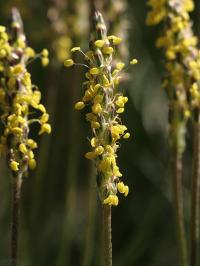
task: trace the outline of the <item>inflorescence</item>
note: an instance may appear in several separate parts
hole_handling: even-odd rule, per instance
[[[115,36],[107,36],[107,30],[102,16],[99,12],[95,12],[94,19],[94,30],[90,44],[90,49],[85,55],[80,47],[75,47],[70,51],[75,52],[79,51],[85,56],[87,72],[86,75],[87,80],[82,84],[85,91],[83,99],[75,104],[75,109],[80,110],[85,108],[89,111],[86,115],[86,120],[90,122],[93,136],[90,140],[92,150],[86,153],[85,156],[87,159],[94,160],[97,170],[97,183],[101,200],[103,204],[118,206],[118,200],[117,191],[127,196],[129,192],[129,187],[122,182],[121,179],[122,175],[116,161],[120,138],[128,139],[131,135],[127,131],[127,127],[121,123],[120,114],[124,112],[125,105],[129,99],[118,90],[118,86],[120,81],[120,74],[126,65],[122,62],[118,62],[115,69],[113,69],[112,61],[116,46],[120,44],[121,39]],[[63,64],[67,67],[74,65],[79,65],[71,59],[67,59]],[[129,63],[136,64],[138,60],[134,59]]]
[[[184,137],[185,133],[185,124],[190,115],[196,122],[198,119],[200,104],[200,93],[199,89],[200,81],[200,53],[197,47],[197,39],[194,35],[192,28],[192,23],[190,19],[189,12],[194,11],[194,4],[192,0],[163,0],[159,1],[153,0],[149,0],[148,4],[152,9],[149,13],[147,19],[147,25],[155,25],[160,23],[164,23],[164,30],[162,35],[156,40],[156,46],[165,50],[166,65],[167,75],[163,84],[167,91],[169,98],[169,106],[170,112],[169,118],[171,126],[171,132],[179,131],[179,137],[175,140],[179,143],[176,143],[180,151],[184,151],[185,143]]]
[[[29,138],[30,126],[35,122],[39,124],[40,126],[39,134],[47,133],[51,133],[51,127],[48,122],[49,116],[44,106],[40,102],[41,98],[41,94],[37,86],[33,85],[31,79],[31,75],[27,69],[27,65],[32,62],[36,58],[40,57],[44,67],[49,63],[48,52],[45,48],[40,54],[36,54],[34,50],[31,47],[27,46],[26,40],[20,15],[17,9],[12,9],[12,19],[10,28],[8,29],[3,26],[0,26],[0,100],[1,120],[3,127],[3,132],[1,138],[0,151],[7,156],[8,164],[14,176],[23,177],[27,174],[28,168],[35,169],[36,163],[33,150],[37,147],[37,143],[31,138]]]

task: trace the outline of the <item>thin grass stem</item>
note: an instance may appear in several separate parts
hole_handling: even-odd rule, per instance
[[[11,266],[16,266],[18,265],[17,261],[18,255],[18,241],[19,223],[19,217],[20,203],[21,187],[22,183],[22,179],[19,175],[18,177],[15,177],[12,186],[12,207],[11,234]]]
[[[183,157],[181,152],[179,152],[176,145],[175,144],[172,148],[172,183],[173,189],[174,207],[176,223],[177,231],[177,236],[179,251],[180,261],[180,265],[183,266],[187,266],[187,252],[186,239],[184,221],[183,197],[182,180],[182,171],[183,167],[182,162],[182,157]]]
[[[104,252],[104,266],[112,266],[112,234],[111,217],[111,206],[107,205],[103,205],[103,234]]]
[[[198,264],[199,250],[200,246],[199,245],[199,234],[200,212],[200,124],[198,123],[194,123],[193,128],[193,170],[192,177],[191,198],[191,228],[190,237],[191,245],[190,262],[190,266],[196,266],[200,264]]]

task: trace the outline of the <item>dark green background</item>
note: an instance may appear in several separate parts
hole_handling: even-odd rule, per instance
[[[89,148],[89,143],[87,139],[90,135],[89,127],[84,119],[84,115],[76,112],[73,108],[74,103],[78,100],[81,92],[78,85],[83,77],[83,72],[79,69],[67,69],[62,67],[56,68],[51,65],[45,69],[41,67],[39,62],[34,62],[30,69],[34,83],[40,87],[43,94],[43,102],[47,107],[50,114],[52,127],[52,135],[39,138],[39,148],[37,152],[37,169],[31,173],[29,177],[24,179],[21,204],[19,266],[90,266],[102,265],[101,254],[101,206],[96,193],[95,176],[91,164],[84,158],[84,154]],[[130,79],[120,86],[130,98],[123,118],[131,133],[131,138],[127,141],[123,141],[119,154],[118,160],[121,170],[124,175],[124,182],[130,186],[130,195],[125,199],[121,197],[119,206],[113,209],[112,225],[114,266],[178,266],[178,261],[173,216],[168,144],[167,139],[167,100],[164,92],[161,88],[163,69],[162,52],[155,49],[154,45],[155,39],[158,35],[159,28],[150,28],[145,25],[145,20],[147,8],[144,0],[129,0],[128,12],[130,27],[129,35],[130,57],[138,58],[139,64],[129,69]],[[50,1],[4,1],[0,0],[0,23],[5,24],[8,17],[8,6],[18,2],[23,16],[29,45],[39,51],[44,47],[51,48],[50,26],[46,16],[47,11]],[[0,172],[0,266],[9,265],[9,242],[11,207],[11,178],[6,168],[5,161],[1,157]],[[190,132],[187,136],[188,148],[184,160],[184,192],[186,217],[189,216],[190,161],[191,149]],[[196,33],[199,32],[198,22],[199,10],[198,5],[194,15]],[[87,42],[88,32],[85,32],[85,42]],[[50,48],[50,58],[54,56]],[[83,257],[86,251],[89,256]]]

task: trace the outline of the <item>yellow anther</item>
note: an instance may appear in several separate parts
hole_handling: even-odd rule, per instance
[[[111,47],[107,46],[108,47],[103,47],[102,50],[103,53],[107,55],[111,55],[114,51],[115,50]]]
[[[91,75],[95,75],[99,74],[99,69],[95,67],[93,68],[91,68],[89,72]]]
[[[92,111],[96,114],[98,114],[102,112],[102,108],[100,104],[99,103],[95,103],[92,107]]]
[[[25,144],[21,143],[19,146],[19,150],[24,154],[27,153],[27,148]]]
[[[41,60],[42,64],[42,66],[46,67],[49,63],[49,59],[47,57],[43,57]]]
[[[104,150],[103,146],[98,146],[95,150],[95,154],[97,155],[101,155],[104,151]]]
[[[82,49],[79,47],[74,47],[71,49],[71,53],[72,52],[80,51]]]
[[[130,133],[126,133],[123,137],[125,139],[131,138],[130,137]]]
[[[36,165],[36,161],[33,157],[32,159],[30,159],[28,163],[29,165],[29,167],[31,170],[35,169]]]
[[[85,154],[85,158],[89,159],[90,160],[94,159],[96,156],[97,155],[93,152],[88,152]]]
[[[132,59],[130,62],[131,65],[134,65],[138,63],[138,60],[136,59]]]
[[[103,47],[105,42],[102,40],[98,40],[94,42],[94,43],[96,47],[101,48]]]
[[[64,66],[68,67],[72,67],[70,66],[74,65],[74,61],[72,59],[68,59],[64,61]]]
[[[19,163],[13,160],[10,162],[10,166],[11,170],[17,172],[19,169]]]
[[[91,127],[95,129],[96,129],[100,128],[100,124],[101,123],[97,122],[92,121],[91,123]]]
[[[82,110],[85,106],[84,102],[80,101],[81,102],[77,102],[75,105],[75,109],[78,110]]]
[[[116,114],[117,112],[119,114],[124,112],[124,108],[120,108],[116,110]]]
[[[119,62],[119,64],[118,62],[116,66],[117,70],[122,70],[124,68],[125,64],[121,62]]]
[[[42,56],[44,57],[48,57],[49,53],[47,49],[43,49],[41,53]]]
[[[43,125],[42,123],[41,128],[38,134],[40,135],[44,133],[50,134],[51,132],[51,128],[50,124],[46,123],[44,124]]]

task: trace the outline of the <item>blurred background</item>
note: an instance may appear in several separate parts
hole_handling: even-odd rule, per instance
[[[7,25],[11,6],[18,7],[22,15],[29,45],[39,52],[44,47],[49,49],[51,62],[47,68],[43,69],[38,61],[34,62],[29,68],[34,83],[38,85],[43,95],[43,102],[51,116],[52,134],[39,138],[39,148],[37,154],[37,168],[23,181],[21,207],[19,266],[102,266],[101,231],[101,206],[98,199],[93,166],[83,157],[89,148],[90,129],[84,117],[84,112],[79,113],[73,109],[74,103],[79,100],[83,92],[80,84],[84,79],[84,70],[80,67],[68,69],[63,67],[63,60],[71,56],[70,49],[74,46],[80,46],[86,51],[88,47],[90,6],[88,0],[33,0],[0,0],[0,24]],[[154,48],[155,39],[158,35],[159,28],[150,28],[145,25],[145,19],[147,11],[146,1],[142,0],[101,0],[97,3],[106,20],[110,34],[115,34],[122,37],[124,42],[117,56],[122,60],[127,62],[133,58],[138,58],[139,64],[130,68],[121,88],[129,98],[126,111],[123,115],[123,120],[131,133],[131,139],[123,142],[119,154],[118,160],[125,183],[130,186],[130,194],[126,199],[122,198],[118,207],[113,209],[112,225],[114,266],[160,266],[177,265],[178,257],[176,245],[176,236],[173,215],[167,134],[167,102],[165,94],[161,87],[163,70],[162,52]],[[9,254],[11,203],[11,178],[2,157],[0,163],[0,266],[9,265]],[[187,204],[190,185],[190,168],[191,142],[189,132],[187,136],[188,147],[184,160],[185,169],[184,176],[184,197]],[[196,3],[197,7],[193,15],[196,33],[200,34],[199,21],[199,10],[200,4]],[[188,205],[184,208],[188,218]]]

